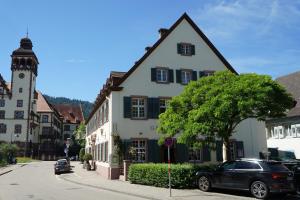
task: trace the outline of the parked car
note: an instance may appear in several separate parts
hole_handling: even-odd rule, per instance
[[[198,171],[196,175],[197,175],[197,182],[200,190],[204,191],[208,191],[212,188],[219,188],[239,190],[246,190],[250,191],[253,196],[259,199],[264,199],[268,197],[270,193],[280,193],[284,194],[295,191],[294,182],[293,172],[292,172],[280,162],[276,161],[271,161],[255,159],[242,159],[238,160],[225,162],[216,168],[210,171]]]
[[[300,161],[295,159],[291,160],[287,160],[281,161],[283,165],[284,165],[294,173],[294,180],[296,189],[298,194],[300,194]]]
[[[65,159],[60,159],[59,161],[58,159],[54,166],[54,170],[55,174],[59,174],[63,172],[69,172],[71,171],[71,167],[67,160]]]

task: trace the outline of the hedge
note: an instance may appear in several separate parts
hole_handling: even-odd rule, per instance
[[[169,182],[168,177],[168,164],[164,164],[160,163],[159,164],[151,163],[144,164],[130,164],[128,178],[130,182],[136,184],[149,185],[159,187],[168,187]],[[191,188],[195,187],[195,175],[198,170],[204,169],[206,170],[215,167],[215,165],[204,165],[182,164],[171,164],[171,184],[172,188]]]

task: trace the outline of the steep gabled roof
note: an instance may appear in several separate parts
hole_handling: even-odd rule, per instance
[[[153,46],[149,48],[149,49],[135,64],[123,77],[120,82],[120,84],[126,80],[130,75],[130,74],[134,72],[145,59],[164,41],[173,30],[175,30],[178,25],[185,19],[193,28],[199,35],[210,48],[222,62],[230,71],[237,74],[237,73],[234,69],[230,64],[222,55],[217,49],[210,41],[200,29],[187,14],[188,13],[184,13],[170,28]]]
[[[5,81],[1,74],[0,75],[0,86],[2,86],[7,92],[7,94],[11,95],[11,85],[5,82]]]
[[[40,91],[37,91],[38,95],[37,104],[37,112],[55,112],[51,109],[50,105],[44,97]]]
[[[155,44],[151,47],[147,47],[147,51],[130,69],[130,70],[125,73],[123,72],[111,72],[110,76],[111,77],[107,79],[106,83],[101,90],[96,99],[94,103],[94,107],[87,120],[86,123],[88,123],[91,118],[96,111],[105,99],[105,95],[109,94],[111,90],[112,91],[117,91],[122,89],[123,88],[119,86],[143,63],[143,61],[147,59],[156,48],[168,37],[173,30],[175,30],[178,25],[185,19],[192,27],[198,34],[208,46],[215,54],[227,68],[227,69],[236,74],[238,74],[230,64],[222,55],[210,41],[200,29],[187,14],[188,13],[184,13],[169,29],[164,29],[165,34],[162,35]],[[113,76],[117,80],[113,82],[111,82]]]
[[[65,122],[77,124],[78,123],[80,123],[84,121],[83,113],[80,105],[62,104],[58,104],[54,105],[55,108],[63,118]]]

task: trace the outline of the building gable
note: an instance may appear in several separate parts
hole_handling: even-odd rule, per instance
[[[165,31],[165,33],[161,37],[152,47],[148,48],[147,52],[138,60],[135,64],[122,78],[120,82],[120,85],[149,57],[159,46],[161,46],[164,41],[177,29],[179,25],[181,25],[183,21],[186,21],[191,27],[200,37],[207,46],[215,55],[224,65],[227,69],[237,74],[237,73],[234,69],[230,64],[210,41],[200,29],[186,13],[184,13],[170,28]]]

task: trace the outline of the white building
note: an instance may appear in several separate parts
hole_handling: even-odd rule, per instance
[[[181,93],[184,87],[189,81],[198,79],[204,76],[212,75],[214,71],[229,70],[236,73],[232,67],[197,26],[185,13],[168,29],[159,29],[160,37],[152,47],[147,47],[145,53],[128,72],[112,72],[106,82],[96,100],[94,108],[87,121],[86,151],[92,153],[96,161],[98,172],[103,176],[112,179],[118,178],[120,173],[119,156],[125,159],[130,155],[130,150],[134,150],[135,154],[130,156],[136,162],[166,162],[166,148],[157,144],[159,136],[156,131],[159,114],[165,111],[168,99]],[[243,157],[258,157],[260,152],[267,149],[263,123],[259,123],[252,118],[241,123],[232,139],[232,158]],[[222,160],[222,144],[218,143],[217,152],[204,148],[196,152],[189,150],[185,145],[177,144],[171,149],[172,162],[213,162]],[[122,140],[123,155],[116,155],[114,140],[114,135],[118,135]]]
[[[297,159],[300,159],[300,71],[288,75],[277,78],[276,81],[283,85],[293,96],[297,101],[297,105],[288,112],[286,117],[267,120],[266,124],[267,144],[268,148],[276,148],[280,151],[290,152],[294,153]]]
[[[12,79],[10,83],[6,82],[0,74],[0,141],[16,143],[21,147],[21,152],[26,152],[28,155],[37,153],[38,133],[39,116],[37,114],[37,105],[36,107],[37,93],[35,90],[36,81],[38,66],[39,62],[35,54],[32,50],[32,41],[28,38],[23,38],[20,42],[20,47],[14,51],[11,56],[12,61],[11,62]]]

